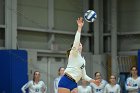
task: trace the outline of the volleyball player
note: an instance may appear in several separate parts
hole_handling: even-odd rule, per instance
[[[72,48],[70,49],[68,53],[68,58],[69,56],[68,60],[67,69],[66,67],[64,75],[59,82],[58,89],[58,93],[70,93],[73,89],[77,89],[77,85],[78,81],[82,78],[89,82],[92,82],[98,84],[98,81],[93,80],[93,79],[86,75],[85,64],[86,63],[84,57],[83,58],[81,54],[82,50],[82,45],[80,41],[81,34],[82,28],[84,24],[83,18],[81,17],[77,19],[78,30],[77,31],[75,35],[75,37]]]
[[[61,78],[64,74],[65,67],[64,69],[64,67],[60,67],[58,70],[58,75],[59,75],[56,79],[55,77],[54,84],[54,93],[58,93],[58,84]]]
[[[121,93],[121,89],[119,84],[116,84],[116,77],[113,75],[111,75],[110,78],[110,83],[107,84],[104,89],[104,93]]]
[[[26,93],[26,89],[29,89],[29,93],[46,93],[46,86],[43,81],[40,81],[40,72],[39,71],[35,71],[33,76],[33,80],[32,80],[28,82],[23,86],[21,90],[22,90],[23,93]]]
[[[86,80],[82,80],[82,84],[78,86],[78,93],[92,93],[91,86],[89,86],[87,85],[87,81]]]
[[[105,86],[107,83],[107,81],[103,80],[100,72],[97,72],[93,75],[95,76],[95,80],[99,80],[100,81],[100,85],[98,87],[96,84],[92,83],[90,83],[91,88],[92,86],[92,91],[95,93],[103,93]]]
[[[132,66],[134,67],[131,67],[131,77],[127,78],[126,83],[126,89],[128,92],[129,93],[140,93],[140,77],[138,75],[138,71],[136,66]]]

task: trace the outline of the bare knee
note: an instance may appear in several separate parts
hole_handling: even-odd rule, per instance
[[[71,93],[78,93],[78,89],[76,88],[72,90]]]

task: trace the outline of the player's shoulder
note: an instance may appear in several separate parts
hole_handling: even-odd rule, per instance
[[[78,89],[82,88],[81,84],[80,86],[79,84]]]
[[[106,80],[102,79],[102,82],[106,84],[108,83]]]
[[[127,80],[131,80],[132,78],[133,77],[128,77]]]
[[[110,84],[106,84],[106,86],[110,86]]]
[[[53,80],[55,81],[58,81],[59,77],[57,77]]]
[[[30,80],[27,82],[33,84],[33,80]]]
[[[106,87],[109,87],[110,85],[111,84],[106,84],[105,88]]]
[[[138,79],[140,79],[140,76],[138,76]]]
[[[90,83],[90,87],[91,85],[92,87],[96,85],[94,83]]]
[[[86,87],[89,89],[91,89],[91,86],[89,85]]]
[[[44,81],[40,80],[39,83],[44,84]]]
[[[120,85],[118,84],[116,84],[116,87],[120,87]]]

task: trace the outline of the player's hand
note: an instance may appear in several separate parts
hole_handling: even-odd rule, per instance
[[[81,17],[80,16],[77,20],[77,22],[78,28],[82,28],[84,24],[83,18]]]

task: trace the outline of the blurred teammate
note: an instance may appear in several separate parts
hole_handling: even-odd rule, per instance
[[[92,91],[95,93],[103,93],[105,86],[107,83],[105,80],[103,80],[100,72],[97,72],[93,75],[95,75],[95,80],[99,80],[100,81],[100,85],[99,86],[95,85],[97,84],[91,83],[90,84],[92,88]]]
[[[70,93],[74,88],[76,91],[78,81],[82,78],[86,80],[86,81],[98,83],[99,82],[97,82],[86,75],[85,64],[85,60],[82,56],[81,54],[82,50],[82,44],[80,43],[81,31],[84,24],[83,18],[81,17],[77,19],[78,30],[77,30],[73,44],[72,48],[70,49],[68,53],[69,53],[68,56],[69,57],[68,60],[67,69],[66,67],[64,76],[62,76],[61,80],[59,82],[58,89],[58,93]]]
[[[138,72],[137,67],[133,66],[131,69],[131,77],[127,78],[126,83],[126,89],[128,92],[129,93],[140,93],[140,77],[138,77]]]
[[[78,93],[92,93],[91,86],[87,86],[87,81],[86,80],[82,80],[82,85],[79,85],[78,88]]]
[[[54,81],[54,93],[58,93],[58,84],[61,78],[64,74],[65,67],[64,69],[64,67],[60,67],[58,70],[58,75],[59,75]]]
[[[40,81],[40,72],[39,71],[35,71],[33,76],[33,80],[32,80],[28,82],[23,86],[21,90],[22,90],[23,93],[26,93],[26,89],[29,89],[29,93],[46,93],[46,86],[43,81]]]
[[[121,90],[120,85],[116,84],[116,77],[113,75],[111,75],[110,78],[110,83],[106,85],[104,89],[104,93],[121,93]]]

